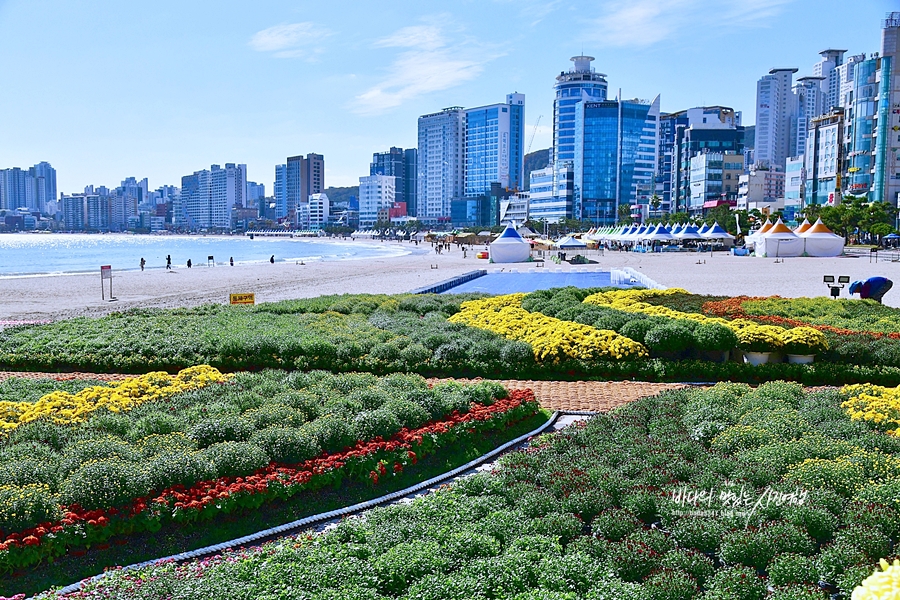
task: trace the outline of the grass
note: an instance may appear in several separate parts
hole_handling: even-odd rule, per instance
[[[108,567],[138,563],[224,542],[312,515],[348,506],[414,485],[460,466],[545,423],[550,417],[550,412],[542,408],[538,413],[501,432],[496,432],[478,439],[472,444],[457,443],[423,459],[377,487],[362,483],[346,482],[338,489],[327,489],[299,494],[285,502],[273,502],[249,513],[225,515],[215,521],[186,529],[172,523],[155,533],[144,533],[113,540],[107,549],[92,548],[82,557],[68,555],[25,571],[18,572],[0,582],[0,595],[33,594],[55,587],[61,587],[98,574]]]

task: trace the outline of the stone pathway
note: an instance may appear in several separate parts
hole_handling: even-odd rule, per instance
[[[666,390],[682,389],[688,386],[681,384],[653,383],[628,381],[551,381],[517,380],[497,380],[509,389],[532,389],[543,407],[552,410],[566,411],[605,412],[643,397],[654,395]],[[10,372],[0,372],[0,381],[13,377],[33,379],[54,379],[61,381],[80,379],[93,379],[110,382],[122,380],[133,375],[115,374],[98,374],[78,372],[70,373]],[[460,379],[461,382],[478,381],[472,380]],[[442,381],[433,378],[431,382]]]

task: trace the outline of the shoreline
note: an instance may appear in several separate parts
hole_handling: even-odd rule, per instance
[[[823,275],[847,275],[854,281],[878,275],[900,282],[900,263],[883,262],[873,263],[858,257],[815,258],[789,258],[777,263],[769,258],[737,257],[723,252],[714,254],[682,253],[648,254],[588,251],[583,254],[595,263],[588,265],[556,265],[548,261],[543,269],[532,263],[494,264],[475,258],[475,251],[469,251],[465,259],[455,245],[438,255],[430,245],[357,240],[353,244],[392,246],[409,252],[392,256],[287,262],[206,266],[201,263],[190,269],[180,265],[167,272],[164,267],[114,271],[113,289],[117,302],[102,301],[99,273],[14,277],[0,277],[0,320],[54,320],[83,316],[96,316],[136,308],[165,308],[188,307],[212,303],[227,303],[229,293],[253,293],[257,303],[344,293],[396,294],[437,283],[476,269],[486,269],[488,273],[517,272],[568,272],[578,269],[591,271],[630,267],[641,272],[665,287],[682,287],[693,293],[730,296],[824,297],[830,292],[823,282]],[[900,307],[900,287],[896,287],[883,300],[887,306]],[[850,298],[845,287],[840,298]]]

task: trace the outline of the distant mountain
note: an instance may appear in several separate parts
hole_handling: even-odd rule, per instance
[[[353,186],[351,187],[329,187],[325,189],[325,193],[328,197],[331,203],[344,203],[349,202],[350,196],[355,196],[358,200],[359,196],[359,186]]]
[[[746,148],[755,149],[755,124],[750,126],[745,126],[744,141],[744,147]]]
[[[531,171],[538,170],[545,168],[549,165],[550,157],[550,148],[536,151],[525,155],[524,160],[524,190],[527,191],[530,189],[530,176]]]

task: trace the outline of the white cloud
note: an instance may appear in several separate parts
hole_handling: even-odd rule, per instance
[[[704,0],[631,0],[627,2],[610,1],[605,3],[602,16],[591,20],[591,30],[587,35],[591,40],[605,46],[624,47],[646,47],[681,36],[697,35],[765,25],[768,20],[779,14],[783,6],[796,0],[722,0],[714,7]]]
[[[434,50],[445,45],[444,37],[439,27],[431,25],[417,25],[402,28],[391,35],[375,42],[375,47],[397,47],[418,48],[426,50]]]
[[[311,22],[298,23],[277,25],[260,31],[253,35],[249,43],[251,48],[260,52],[272,52],[274,57],[285,58],[301,58],[320,53],[322,49],[315,45],[332,34],[331,30]]]
[[[351,106],[353,111],[360,114],[378,114],[425,94],[448,89],[475,78],[483,71],[484,64],[497,57],[496,52],[491,57],[484,47],[471,41],[453,44],[448,42],[443,28],[430,24],[405,27],[375,42],[375,48],[405,48],[395,58],[384,78],[354,99]]]

